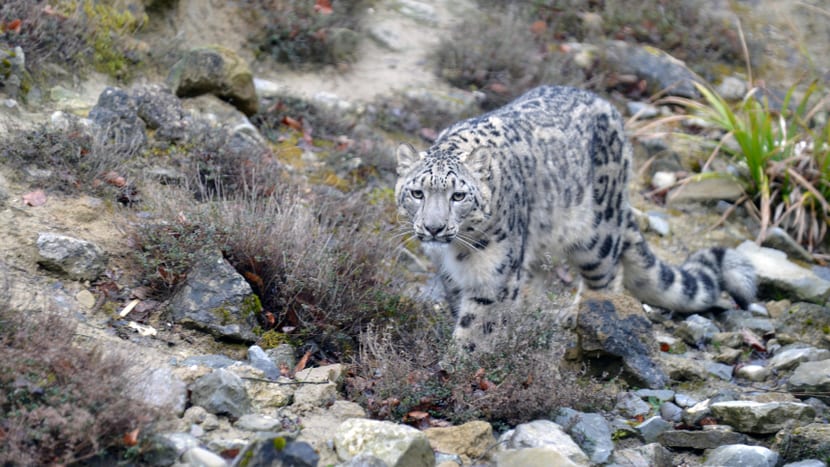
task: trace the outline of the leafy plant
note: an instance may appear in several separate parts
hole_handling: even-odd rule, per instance
[[[691,110],[690,117],[699,118],[724,132],[711,157],[722,151],[745,163],[749,180],[746,186],[747,198],[756,201],[759,205],[748,204],[760,223],[759,240],[763,240],[769,227],[781,225],[794,233],[796,239],[814,250],[825,237],[830,216],[830,206],[827,201],[830,191],[830,125],[817,119],[820,111],[830,100],[830,93],[814,102],[812,98],[823,91],[818,83],[814,81],[796,102],[797,86],[791,86],[778,106],[770,102],[770,98],[763,88],[753,87],[738,104],[731,104],[713,90],[700,84],[695,84],[706,102],[674,97],[665,98],[661,102],[679,104]]]

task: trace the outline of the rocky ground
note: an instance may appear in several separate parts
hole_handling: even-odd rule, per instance
[[[783,231],[774,230],[762,247],[754,243],[755,223],[740,211],[723,225],[710,229],[741,191],[727,176],[672,189],[662,207],[642,195],[684,169],[677,157],[667,157],[632,184],[633,199],[650,243],[661,257],[678,262],[696,248],[716,244],[735,246],[749,257],[759,272],[761,301],[749,310],[682,316],[643,306],[626,297],[589,296],[580,307],[568,357],[571,362],[607,364],[629,389],[617,393],[612,410],[587,413],[564,407],[548,418],[529,421],[497,433],[488,421],[418,429],[407,424],[369,419],[365,408],[346,399],[342,390],[348,361],[304,369],[290,344],[270,348],[221,344],[212,337],[255,342],[250,309],[253,292],[248,282],[219,255],[198,263],[168,305],[171,313],[151,320],[132,319],[131,310],[142,303],[141,296],[125,298],[116,318],[101,309],[94,282],[117,271],[125,276],[107,278],[126,287],[131,277],[123,267],[132,246],[124,232],[142,217],[97,197],[46,192],[41,200],[31,187],[42,174],[33,171],[20,178],[0,164],[0,305],[22,313],[56,312],[79,322],[77,345],[98,345],[127,355],[137,364],[131,396],[165,409],[171,416],[146,443],[140,461],[149,465],[215,466],[280,465],[404,466],[459,465],[538,466],[603,465],[628,466],[824,466],[830,459],[830,307],[830,269],[820,266]],[[378,1],[370,18],[370,40],[363,45],[362,59],[346,70],[276,73],[260,66],[250,73],[246,63],[253,60],[233,14],[222,5],[207,13],[194,2],[180,1],[172,28],[179,39],[197,46],[219,42],[235,51],[198,49],[173,68],[169,76],[141,78],[127,88],[108,87],[104,77],[53,88],[52,99],[30,107],[6,98],[0,108],[0,132],[5,140],[41,122],[62,129],[77,118],[88,131],[117,130],[154,143],[187,140],[190,131],[206,121],[231,135],[228,151],[257,150],[265,141],[246,116],[276,94],[290,93],[358,118],[368,102],[393,90],[404,90],[440,110],[447,105],[475,107],[475,94],[453,89],[436,79],[425,64],[426,52],[471,6],[454,2]],[[699,79],[676,61],[623,43],[606,43],[574,48],[576,54],[597,46],[614,50],[615,65],[660,86]],[[642,142],[638,166],[654,154],[682,153],[681,142],[658,138]],[[669,110],[646,103],[626,102],[627,112],[647,119]],[[207,54],[227,64],[219,74],[201,69],[198,54]],[[147,166],[147,187],[176,176],[175,172]],[[187,92],[201,97],[181,99],[173,95],[205,77],[210,76],[208,86]],[[675,92],[694,95],[694,88],[680,86]],[[721,91],[737,81],[724,76]]]

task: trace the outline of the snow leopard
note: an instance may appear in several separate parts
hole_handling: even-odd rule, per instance
[[[499,314],[521,312],[523,287],[539,272],[543,256],[563,258],[581,274],[582,284],[592,290],[617,292],[621,283],[643,303],[679,312],[690,313],[735,307],[721,292],[726,292],[739,307],[746,309],[756,295],[755,271],[747,258],[734,249],[715,247],[693,253],[681,266],[673,266],[655,257],[640,231],[626,191],[632,166],[632,150],[624,132],[623,119],[611,103],[590,91],[561,86],[543,86],[531,90],[505,106],[473,118],[459,122],[442,131],[431,147],[421,153],[405,142],[396,149],[398,179],[394,190],[399,218],[428,251],[434,262],[455,320],[453,339],[470,352],[500,325]]]

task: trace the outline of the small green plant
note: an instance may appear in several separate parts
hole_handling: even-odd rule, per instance
[[[708,87],[695,84],[706,102],[673,97],[664,99],[664,102],[681,104],[692,111],[691,115],[704,120],[724,132],[712,155],[722,151],[745,163],[749,176],[749,182],[746,186],[747,198],[758,202],[757,206],[750,204],[760,223],[759,240],[764,238],[770,225],[782,225],[795,235],[796,239],[812,250],[819,246],[826,234],[830,211],[827,199],[830,193],[830,122],[817,120],[820,112],[830,99],[830,93],[814,101],[812,97],[823,92],[819,84],[815,82],[808,86],[801,98],[795,101],[797,86],[790,87],[779,106],[774,105],[760,87],[752,88],[739,103],[733,105]],[[730,139],[734,139],[735,145],[727,144]]]

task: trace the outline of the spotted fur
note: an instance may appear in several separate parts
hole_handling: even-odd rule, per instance
[[[679,268],[661,261],[651,251],[638,228],[628,200],[627,187],[631,165],[631,149],[625,138],[621,117],[610,103],[587,91],[564,87],[542,87],[532,90],[501,109],[455,124],[443,132],[433,146],[420,154],[407,144],[397,149],[398,175],[396,198],[401,218],[410,221],[414,233],[433,255],[457,321],[454,336],[470,348],[494,329],[497,312],[520,308],[521,290],[537,271],[544,255],[565,258],[580,271],[584,284],[595,290],[614,288],[622,264],[624,285],[643,302],[683,312],[694,312],[731,305],[720,293],[726,291],[745,309],[755,297],[755,274],[751,265],[737,250],[714,248],[695,253]]]

